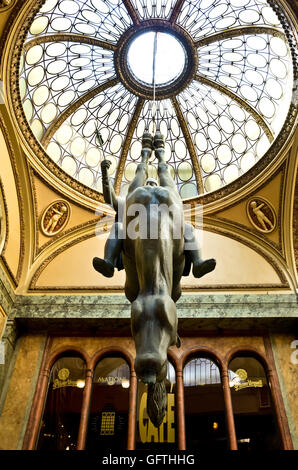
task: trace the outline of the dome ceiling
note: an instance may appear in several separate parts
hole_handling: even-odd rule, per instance
[[[101,192],[100,162],[104,155],[111,160],[110,175],[117,191],[124,193],[133,177],[140,155],[142,135],[145,129],[153,130],[152,116],[156,115],[156,125],[166,137],[166,153],[169,166],[182,198],[187,198],[216,190],[235,180],[255,164],[265,153],[277,136],[286,118],[291,102],[293,75],[290,51],[285,34],[276,14],[265,0],[154,0],[48,0],[34,17],[23,47],[19,85],[24,112],[33,133],[53,161],[73,178],[88,187]],[[155,31],[157,35],[156,89],[151,84],[152,45]],[[152,157],[149,168],[150,176],[156,176],[156,160]],[[98,147],[95,135],[96,127],[103,137],[103,148]],[[174,58],[165,63],[165,59],[171,52]],[[156,107],[153,103],[154,92],[156,97]]]

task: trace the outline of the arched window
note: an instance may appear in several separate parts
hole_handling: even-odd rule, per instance
[[[122,357],[106,357],[99,362],[94,370],[89,420],[86,443],[86,450],[96,450],[107,447],[112,448],[125,449],[127,444],[129,402],[130,370],[128,365]]]
[[[260,362],[253,357],[236,357],[229,363],[229,378],[237,440],[238,444],[238,449],[265,450],[275,450],[282,449],[282,445],[275,419],[275,414],[272,407],[272,402],[270,390],[264,368]]]
[[[49,384],[46,402],[42,419],[37,447],[40,450],[75,450],[77,445],[77,441],[80,422],[83,392],[85,381],[86,366],[83,359],[74,355],[65,355],[57,360],[52,367]]]
[[[225,420],[225,408],[220,373],[219,369],[215,363],[209,359],[204,357],[198,357],[190,360],[184,367],[183,374],[185,409],[186,447],[201,450],[212,449],[227,450],[227,436]]]
[[[156,428],[148,417],[146,406],[147,400],[147,386],[141,382],[138,383],[137,398],[137,418],[136,441],[136,449],[155,451],[166,451],[177,448],[177,431],[176,408],[176,403],[175,399],[176,395],[176,377],[175,370],[172,364],[168,361],[168,367],[166,381],[167,403],[167,407],[164,419],[159,428]]]

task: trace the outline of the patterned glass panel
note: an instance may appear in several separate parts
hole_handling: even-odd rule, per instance
[[[89,0],[85,1],[79,0],[68,0],[56,1],[48,0],[36,16],[30,28],[28,37],[31,38],[42,34],[67,33],[81,34],[114,43],[118,40],[123,33],[132,23],[127,11],[121,0]]]
[[[110,178],[114,178],[131,115],[134,110],[137,98],[127,91],[122,84],[118,84],[104,91],[85,103],[73,112],[63,123],[54,135],[48,147],[49,154],[65,171],[87,186],[101,190],[101,174],[100,163],[104,156],[112,162],[109,172]],[[103,139],[103,146],[99,149],[95,136],[95,128],[97,127]]]
[[[265,0],[184,0],[47,0],[31,23],[21,59],[19,89],[25,115],[34,135],[46,149],[50,157],[70,175],[85,185],[102,192],[100,162],[104,155],[111,160],[110,176],[122,193],[126,192],[140,160],[142,134],[146,130],[160,130],[166,137],[165,149],[168,165],[182,198],[194,197],[201,192],[210,192],[230,183],[246,172],[265,154],[284,124],[292,98],[293,72],[291,52],[284,32],[276,13]],[[155,19],[183,28],[188,34],[193,47],[197,48],[198,66],[193,79],[183,91],[172,93],[172,97],[154,103],[147,99],[139,101],[138,92],[126,89],[126,82],[115,68],[115,57],[122,43],[122,37],[130,28],[150,19],[153,28]],[[149,167],[150,177],[157,177],[157,162],[153,155]],[[96,144],[94,132],[97,126],[104,140],[102,149]]]
[[[229,2],[222,0],[203,0],[198,4],[197,0],[185,0],[179,16],[177,22],[187,30],[195,39],[199,39],[232,27],[243,27],[249,25],[261,25],[280,26],[279,20],[276,14],[267,4],[266,0],[232,0]]]

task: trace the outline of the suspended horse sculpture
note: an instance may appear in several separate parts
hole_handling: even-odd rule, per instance
[[[181,346],[177,330],[176,302],[182,293],[180,283],[182,275],[188,275],[192,264],[194,277],[200,277],[215,269],[215,259],[202,260],[195,239],[192,226],[184,222],[182,201],[164,158],[164,137],[158,132],[154,138],[145,132],[142,143],[141,162],[137,167],[135,176],[129,187],[124,206],[123,217],[119,216],[121,199],[116,197],[113,187],[109,180],[107,173],[110,163],[106,160],[102,162],[103,191],[106,202],[111,203],[116,211],[116,219],[105,247],[104,259],[93,258],[93,267],[104,276],[111,277],[116,266],[119,270],[124,268],[126,273],[125,294],[131,305],[131,326],[136,349],[135,369],[138,378],[148,386],[147,411],[152,422],[157,427],[162,423],[166,408],[166,395],[165,380],[167,372],[167,352],[169,347],[174,345]],[[148,161],[153,151],[158,160],[158,173],[159,183],[148,176]]]

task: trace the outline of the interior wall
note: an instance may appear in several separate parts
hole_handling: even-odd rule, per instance
[[[274,268],[260,255],[250,248],[235,240],[215,233],[205,231],[198,233],[198,240],[202,249],[202,255],[203,259],[214,258],[218,261],[214,271],[200,279],[196,279],[191,275],[183,279],[182,286],[193,288],[209,285],[222,287],[223,285],[230,286],[260,285],[273,284],[280,285],[280,280]],[[54,287],[67,288],[86,288],[90,287],[99,288],[123,288],[125,280],[125,272],[115,270],[114,278],[106,278],[95,271],[92,265],[93,256],[104,257],[104,246],[108,233],[100,237],[94,236],[63,251],[53,258],[41,273],[36,283],[36,288]]]

